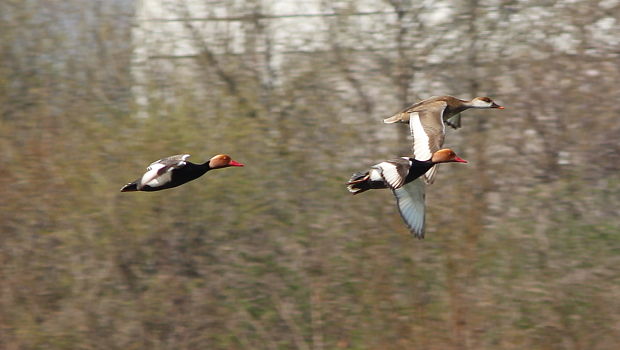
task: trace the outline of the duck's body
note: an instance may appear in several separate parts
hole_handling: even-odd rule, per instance
[[[359,194],[371,189],[398,188],[412,181],[421,176],[435,164],[431,161],[420,161],[410,157],[402,157],[385,161],[372,166],[368,171],[356,173],[352,176],[348,184],[348,190],[354,194]]]
[[[168,157],[158,160],[150,164],[143,176],[121,188],[121,192],[138,191],[158,191],[179,186],[200,177],[210,170],[234,166],[243,166],[243,164],[233,161],[228,155],[218,155],[203,164],[196,164],[185,160],[191,155],[187,154]]]
[[[420,239],[424,237],[424,219],[425,215],[424,192],[424,183],[417,179],[438,163],[453,162],[468,162],[458,157],[451,149],[443,149],[436,152],[427,161],[421,161],[411,157],[403,157],[382,162],[375,165],[365,172],[355,173],[347,184],[347,189],[355,195],[371,189],[377,189],[390,188],[397,199],[397,204],[401,216],[413,234]]]
[[[411,134],[413,138],[413,154],[415,159],[420,160],[425,160],[430,159],[433,153],[437,151],[443,146],[445,135],[445,123],[455,128],[460,127],[460,113],[470,108],[492,108],[505,109],[487,97],[477,97],[469,101],[461,100],[451,96],[436,96],[419,102],[412,105],[397,113],[390,118],[384,119],[384,123],[409,123]],[[425,180],[428,184],[433,182],[436,169],[434,166],[425,173]]]
[[[426,110],[437,110],[438,113],[441,113],[442,120],[452,127],[456,129],[460,127],[460,120],[456,123],[448,121],[453,117],[470,108],[493,108],[504,109],[504,107],[500,106],[488,97],[477,97],[469,101],[460,99],[447,95],[445,96],[434,96],[416,103],[395,114],[391,118],[384,119],[384,123],[394,123],[398,122],[405,123],[409,123],[411,113]]]

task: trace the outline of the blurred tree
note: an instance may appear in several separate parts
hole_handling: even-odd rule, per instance
[[[197,349],[327,349],[338,348],[365,349],[617,349],[618,343],[620,188],[615,100],[619,87],[617,2],[442,1],[433,3],[413,1],[153,1],[0,1],[0,195],[0,349]],[[449,133],[446,143],[472,162],[468,167],[443,166],[436,183],[428,188],[427,240],[417,242],[407,233],[388,191],[351,197],[343,186],[350,174],[387,157],[409,153],[408,128],[382,125],[382,118],[419,99],[440,93],[466,98],[487,94],[508,108],[504,111],[470,111],[463,117],[463,129]],[[221,173],[215,171],[192,183],[162,193],[119,193],[120,186],[139,175],[148,161],[185,151],[195,162],[219,153],[228,153],[248,166]]]

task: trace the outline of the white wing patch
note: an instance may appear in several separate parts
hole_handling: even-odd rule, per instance
[[[430,149],[429,142],[429,138],[424,129],[420,120],[420,115],[416,112],[412,112],[410,115],[410,129],[413,139],[413,146],[414,158],[418,160],[424,161],[428,160],[432,157],[432,153]]]
[[[381,174],[382,170],[383,169],[378,168],[373,166],[369,171],[369,176],[371,181],[384,181],[384,180]]]
[[[405,179],[399,173],[396,164],[388,162],[382,162],[372,167],[381,169],[381,175],[384,181],[389,187],[393,189],[401,187],[404,183]]]
[[[397,200],[397,205],[401,216],[407,225],[412,234],[413,234],[420,239],[424,238],[425,214],[425,185],[419,178],[402,187],[392,190]]]

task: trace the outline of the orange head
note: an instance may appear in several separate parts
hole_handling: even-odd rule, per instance
[[[230,156],[224,154],[220,154],[215,156],[210,159],[209,163],[209,167],[213,169],[222,168],[233,166],[240,166],[238,167],[244,166],[244,165],[233,160],[232,160]]]
[[[432,156],[431,160],[434,164],[435,163],[456,162],[467,163],[467,161],[459,157],[455,154],[455,152],[450,149],[443,149],[436,151]]]

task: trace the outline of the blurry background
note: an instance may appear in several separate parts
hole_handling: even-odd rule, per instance
[[[167,0],[1,0],[0,11],[0,349],[620,349],[620,122],[618,115],[620,68],[620,0],[537,1],[501,0],[417,1]],[[507,108],[503,110],[470,110],[463,115],[463,129],[448,132],[446,145],[471,162],[467,165],[444,165],[427,193],[427,239],[414,240],[400,219],[390,191],[376,191],[353,197],[344,188],[351,173],[388,158],[410,153],[407,125],[383,125],[382,119],[419,99],[446,94],[464,98],[488,95]],[[177,153],[188,153],[199,163],[218,153],[227,153],[247,167],[216,171],[177,189],[153,193],[119,193],[120,186],[137,178],[151,161]]]

